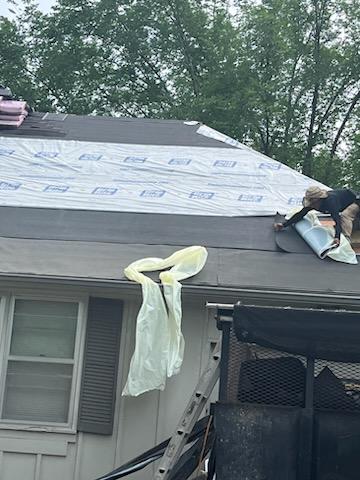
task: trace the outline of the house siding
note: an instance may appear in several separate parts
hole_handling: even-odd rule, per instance
[[[183,331],[186,343],[183,367],[180,374],[168,380],[166,388],[163,392],[155,391],[147,393],[135,398],[121,396],[134,346],[136,317],[141,301],[140,296],[123,295],[118,291],[116,296],[124,301],[123,326],[120,350],[114,427],[113,434],[109,436],[84,433],[69,434],[0,429],[0,480],[13,480],[17,478],[24,480],[66,479],[71,480],[92,480],[115,468],[163,440],[171,434],[200,376],[201,371],[210,353],[210,343],[217,334],[213,324],[209,320],[205,307],[206,299],[199,296],[183,296]],[[131,477],[135,480],[146,480],[153,472],[155,466],[151,465]]]

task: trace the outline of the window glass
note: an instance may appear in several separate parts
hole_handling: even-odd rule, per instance
[[[38,422],[69,423],[69,408],[73,382],[74,358],[79,304],[74,302],[43,301],[16,299],[14,309],[10,346],[8,357],[2,408],[2,419],[9,420]]]
[[[74,353],[78,308],[77,303],[24,300],[16,300],[14,313],[12,334],[10,351],[10,355],[19,356],[35,356],[59,358],[74,358]]]
[[[69,402],[72,382],[72,374],[73,366],[69,365],[34,362],[29,362],[9,361],[7,374],[3,408],[3,419],[67,423],[68,421]]]

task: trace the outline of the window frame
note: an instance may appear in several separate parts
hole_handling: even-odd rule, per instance
[[[87,320],[88,296],[45,295],[33,294],[9,294],[1,295],[0,308],[0,334],[1,336],[0,349],[2,364],[0,375],[0,415],[2,415],[6,378],[8,368],[15,307],[16,300],[24,300],[74,303],[78,303],[78,310],[74,350],[73,371],[71,389],[69,401],[68,422],[64,423],[4,419],[0,418],[0,429],[55,432],[64,433],[76,433],[77,420],[79,407],[81,380],[85,343],[86,324]],[[70,364],[66,360],[57,362],[47,362],[50,363],[55,363]],[[24,362],[29,357],[24,357]],[[42,363],[47,363],[43,358]]]

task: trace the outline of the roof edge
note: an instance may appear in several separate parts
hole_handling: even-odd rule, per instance
[[[255,301],[270,300],[272,304],[280,302],[287,305],[289,303],[304,304],[308,305],[319,304],[353,305],[360,306],[360,294],[354,293],[335,292],[327,293],[321,292],[295,291],[283,289],[281,290],[252,288],[250,287],[228,288],[224,286],[207,286],[183,284],[182,291],[187,294],[193,294],[212,297],[230,297],[243,300],[253,300]],[[27,284],[30,282],[34,282],[42,284],[86,287],[113,288],[118,290],[120,286],[124,288],[124,292],[128,291],[132,293],[141,293],[141,285],[127,280],[100,279],[31,275],[32,274],[0,274],[0,288],[7,288],[3,283],[12,283],[17,284],[23,282]]]

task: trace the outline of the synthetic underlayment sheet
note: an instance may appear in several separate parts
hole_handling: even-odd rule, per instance
[[[356,255],[349,242],[342,234],[340,237],[340,245],[336,248],[332,247],[335,231],[333,227],[329,228],[322,225],[319,220],[314,211],[307,214],[304,218],[291,227],[275,233],[275,241],[278,248],[284,252],[293,253],[309,253],[314,252],[319,258],[324,259],[328,257],[335,261],[350,264],[358,264]],[[280,215],[275,215],[275,222],[280,223],[284,221],[284,217]]]
[[[271,215],[276,211],[283,213],[300,204],[305,189],[316,182],[285,166],[246,147],[231,148],[217,148],[116,144],[59,140],[0,137],[0,205],[95,210],[198,215],[237,216]]]

